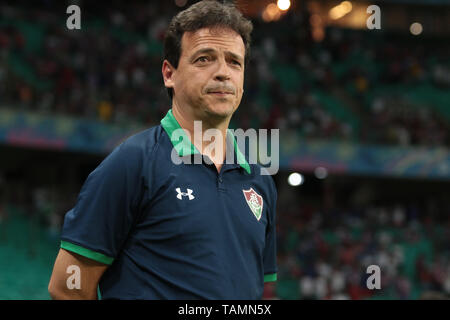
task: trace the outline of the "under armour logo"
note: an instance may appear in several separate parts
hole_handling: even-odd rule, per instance
[[[181,190],[180,188],[176,188],[177,194],[177,198],[181,201],[183,196],[186,196],[190,199],[188,200],[193,200],[195,197],[192,195],[193,191],[194,190],[188,189],[187,188],[187,192],[181,192]]]

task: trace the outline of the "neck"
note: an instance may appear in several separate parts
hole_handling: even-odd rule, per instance
[[[191,141],[200,153],[209,157],[213,162],[218,170],[219,171],[225,160],[226,152],[226,143],[227,131],[230,120],[230,118],[226,118],[221,120],[212,119],[208,116],[202,117],[196,116],[191,110],[187,110],[179,107],[174,100],[172,108],[172,112],[175,118],[183,130],[188,131]],[[205,132],[210,129],[219,130],[211,135],[209,133],[205,138],[205,142],[203,138]],[[221,139],[222,145],[221,150],[218,150],[221,144],[211,144],[216,139]]]

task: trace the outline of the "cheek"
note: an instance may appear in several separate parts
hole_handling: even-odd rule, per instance
[[[238,94],[237,97],[239,101],[240,101],[243,95],[243,90],[244,80],[242,76],[238,81],[237,84],[238,82],[237,89]]]
[[[243,94],[243,90],[241,89],[239,89],[239,93],[237,97],[237,101],[236,101],[237,103],[235,104],[239,105],[242,99]]]
[[[176,88],[180,95],[188,97],[190,100],[194,97],[199,95],[201,93],[202,89],[203,88],[201,83],[198,78],[199,77],[185,75],[185,76],[178,78],[176,84]]]

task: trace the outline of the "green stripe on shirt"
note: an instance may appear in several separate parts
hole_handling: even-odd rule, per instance
[[[88,258],[96,261],[102,263],[109,265],[113,262],[114,258],[105,255],[94,251],[66,241],[61,241],[61,248],[75,253]]]

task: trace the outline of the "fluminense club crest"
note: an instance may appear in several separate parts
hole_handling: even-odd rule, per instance
[[[263,198],[253,190],[253,188],[248,189],[250,190],[242,190],[245,198],[252,212],[255,216],[258,221],[259,221],[262,215],[263,209]]]

